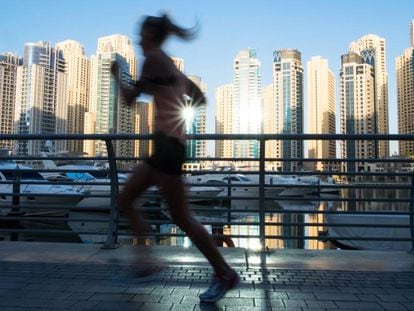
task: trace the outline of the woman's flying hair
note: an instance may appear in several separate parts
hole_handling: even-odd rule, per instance
[[[170,19],[167,14],[163,14],[161,17],[153,16],[146,16],[142,24],[142,29],[146,29],[154,31],[154,39],[157,43],[161,44],[167,39],[169,35],[174,35],[185,40],[189,40],[194,39],[198,31],[199,27],[198,23],[194,26],[190,28],[184,28],[177,25],[173,23]]]

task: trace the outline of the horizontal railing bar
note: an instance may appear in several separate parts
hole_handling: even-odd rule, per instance
[[[317,240],[322,241],[335,240],[346,241],[344,240],[367,241],[383,241],[406,242],[410,242],[414,240],[410,238],[400,238],[378,237],[342,237],[320,236],[298,236],[276,235],[266,235],[266,239],[296,240]],[[81,231],[55,230],[29,229],[0,229],[0,232],[11,233],[18,233],[20,232],[31,233],[60,234],[64,234],[73,235],[71,234],[105,235],[107,232]],[[258,239],[261,237],[257,235],[232,235],[216,234],[212,234],[213,237],[229,237],[235,239]],[[161,233],[154,232],[154,233],[144,235],[150,237],[157,237],[161,236],[170,237],[185,237],[185,234]],[[120,231],[118,235],[133,236],[133,233],[125,233]]]
[[[414,215],[414,212],[404,211],[380,211],[376,212],[370,211],[329,211],[307,210],[273,210],[265,209],[266,214],[310,214],[333,215],[357,215],[390,216],[405,216]],[[237,213],[237,216],[241,216],[238,214],[247,214],[245,213],[254,214],[258,213],[260,212],[255,210],[237,209],[221,209],[209,210],[205,208],[198,208],[193,210],[196,212],[210,211],[214,214],[218,214]],[[87,208],[87,212],[106,212],[110,210],[110,208]],[[158,212],[169,211],[168,209],[165,209],[148,207],[141,210],[148,212],[150,211],[154,212],[154,211]],[[8,215],[4,214],[0,214],[0,217],[9,217]],[[79,208],[77,209],[73,209],[73,211],[85,211]],[[215,215],[210,217],[216,217]]]
[[[72,235],[102,235],[106,236],[107,232],[105,231],[83,231],[63,230],[57,230],[37,229],[1,229],[0,227],[0,234],[1,232],[8,233],[18,233],[22,232],[22,233],[43,234],[53,234]],[[132,233],[131,236],[133,235]]]
[[[0,216],[0,220],[7,222],[8,221],[17,221],[21,220],[28,221],[52,221],[73,222],[109,222],[110,220],[109,213],[108,215],[108,219],[95,219],[85,218],[73,219],[65,217],[57,218],[59,217],[54,217],[30,216],[26,217],[22,216],[17,217],[15,216],[10,216],[4,217]]]
[[[265,212],[268,214],[296,214],[294,213],[301,214],[320,214],[347,215],[351,214],[362,215],[414,215],[414,212],[404,211],[344,211],[322,210],[311,210],[307,209],[303,210],[276,209],[267,209],[266,207]],[[198,212],[207,211],[226,213],[230,212],[233,213],[259,213],[258,210],[251,209],[245,210],[247,209],[234,209],[222,208],[213,210],[208,208],[200,208],[202,207],[192,210]]]
[[[376,199],[364,198],[333,198],[329,197],[305,196],[301,197],[295,196],[267,196],[263,199],[266,201],[272,201],[270,200],[279,201],[312,201],[347,202],[381,202],[388,203],[386,202],[393,203],[409,203],[414,201],[412,198],[400,199],[395,198],[395,199],[380,198]],[[226,199],[239,200],[252,201],[256,201],[260,198],[255,197],[231,196],[222,196],[221,198]]]
[[[55,155],[44,153],[47,155],[43,156],[36,155],[12,156],[2,156],[1,158],[4,160],[13,160],[17,162],[29,160],[37,160],[41,161],[45,160],[45,161],[49,160],[66,161],[103,161],[107,162],[108,158],[109,157],[103,156],[77,156]]]
[[[395,216],[407,216],[414,215],[414,212],[388,212],[382,211],[374,212],[362,211],[358,212],[352,211],[343,211],[339,212],[329,211],[302,210],[268,210],[264,210],[266,214],[310,214],[333,215],[363,215],[384,216],[388,215]],[[229,212],[234,213],[244,214],[249,213],[250,215],[259,213],[259,211],[242,209],[232,209],[231,211],[227,209],[212,210],[211,212],[217,214],[217,213],[226,214]],[[88,208],[88,211],[105,212],[110,211],[110,208]],[[168,209],[161,209],[163,210],[147,208],[149,209],[143,209],[143,211],[156,211],[160,212],[164,211],[168,211]],[[0,219],[4,219],[6,220],[13,216],[5,214],[0,214]],[[55,207],[54,209],[58,210],[60,209],[65,210],[68,208],[60,207]],[[206,209],[197,209],[196,212],[206,211]],[[22,215],[20,219],[26,219],[27,216]],[[72,211],[81,211],[84,209],[75,209]]]
[[[9,193],[0,193],[1,196],[12,197],[49,197],[52,195],[49,193],[24,193],[13,193],[7,192]],[[84,194],[59,194],[53,193],[53,197],[57,197],[68,198],[68,197],[73,198],[73,197],[78,198],[82,198],[86,195]],[[104,196],[96,196],[99,197],[106,197]]]
[[[332,197],[327,194],[323,193],[319,195],[315,194],[314,195],[298,196],[269,196],[267,193],[263,199],[266,201],[288,201],[311,202],[356,202],[354,203],[363,202],[367,202],[402,203],[407,203],[414,202],[414,198],[403,198],[399,199],[395,198],[377,198],[373,199],[367,198],[350,198]],[[255,201],[259,200],[259,197],[233,196],[222,195],[212,198],[208,196],[204,197],[204,201],[218,201],[222,200],[227,201],[227,200],[244,201]],[[188,199],[197,199],[203,197],[197,196],[187,196]],[[147,196],[141,198],[158,198],[160,197],[154,196]],[[6,196],[12,196],[9,192]]]
[[[309,188],[344,189],[413,189],[412,185],[408,183],[394,184],[373,183],[357,184],[300,184],[269,183],[265,183],[264,186],[268,188]],[[216,183],[209,183],[185,183],[190,186],[209,187],[213,187],[222,188],[226,190],[230,187],[259,187],[259,184],[251,184],[251,185],[235,183],[230,184]]]
[[[266,222],[265,225],[268,226],[281,226],[290,227],[294,226],[313,227],[340,227],[371,228],[375,227],[388,228],[414,228],[414,226],[407,225],[389,224],[365,224],[343,223],[339,224],[317,223],[288,222]],[[15,217],[17,216],[0,217],[0,219],[6,222],[11,221],[18,221],[22,220],[29,221],[52,221],[75,222],[80,222],[103,223],[111,221],[108,214],[108,219],[75,218],[69,218],[61,217],[63,218],[51,217]],[[218,226],[259,226],[261,222],[237,221],[233,222],[213,221],[199,221],[203,224]],[[147,219],[146,223],[151,225],[170,224],[174,223],[170,221],[154,220],[148,221]],[[119,223],[122,224],[128,224],[127,220]]]
[[[376,241],[392,241],[399,242],[405,241],[409,242],[413,240],[409,238],[399,238],[377,237],[368,237],[364,238],[360,237],[348,237],[340,238],[325,236],[321,237],[317,236],[298,236],[276,235],[272,236],[266,235],[266,239],[280,239],[289,240],[287,239],[293,240],[297,239],[298,240],[349,240]],[[232,235],[216,234],[212,234],[213,237],[228,237],[236,239],[241,238],[259,239],[261,237],[257,235]],[[150,236],[160,236],[177,237],[175,236],[182,237],[186,235],[182,234],[175,234],[157,233]]]
[[[375,241],[384,241],[405,242],[410,242],[414,240],[414,237],[413,239],[409,238],[400,238],[378,237],[349,237],[345,236],[345,237],[316,236],[296,236],[274,235],[268,235],[267,234],[266,239],[283,239],[288,240],[286,239],[295,240],[318,240],[322,241],[329,240],[336,240],[343,241],[341,240]]]
[[[411,163],[414,161],[413,159],[405,158],[355,158],[354,159],[350,158],[280,158],[266,157],[265,162],[321,162],[335,164],[345,163],[349,162],[354,163],[360,162],[365,163],[375,162],[406,163]],[[190,161],[216,161],[223,162],[242,161],[243,158],[251,162],[259,162],[260,158],[244,158],[216,157],[188,157],[187,160]],[[138,158],[130,157],[117,157],[116,160],[132,160]]]
[[[301,184],[269,183],[265,183],[264,186],[268,188],[310,188],[351,189],[409,189],[414,188],[408,183],[388,183],[388,184],[368,182],[364,183],[355,182],[352,184],[344,184],[340,183],[330,184],[329,183],[323,184]],[[110,186],[110,181],[106,182],[100,181],[68,181],[62,180],[56,181],[28,180],[24,179],[19,181],[14,180],[0,181],[0,184],[13,185],[11,184],[30,185],[43,185],[48,186],[65,185],[94,186]],[[210,187],[223,188],[225,191],[228,187],[241,188],[255,188],[259,187],[259,183],[245,184],[239,183],[237,182],[229,184],[218,183],[190,182],[185,185],[196,187]],[[119,182],[118,185],[121,186],[125,185],[125,182]]]
[[[275,172],[269,171],[264,174],[267,175],[279,175],[284,176],[288,175],[305,176],[312,176],[316,175],[325,176],[360,176],[362,177],[367,176],[390,177],[388,176],[403,177],[412,177],[414,172],[389,172],[391,173],[383,172],[348,172],[332,171],[326,172],[292,171]],[[77,172],[92,173],[98,171],[91,169],[28,169],[21,169],[9,168],[7,169],[2,169],[3,171],[16,172],[58,172],[62,173],[67,172]],[[218,171],[201,170],[191,176],[196,176],[204,174],[224,174],[222,175],[233,174],[260,175],[260,171],[246,171],[238,170],[228,171],[224,172]],[[194,171],[185,171],[188,173],[194,173]]]
[[[324,211],[308,210],[288,210],[286,209],[282,211],[276,211],[276,212],[266,209],[266,213],[277,213],[284,214],[282,213],[291,214],[295,214],[299,213],[304,214],[323,214],[330,215],[328,214],[335,215],[374,215],[372,216],[379,215],[414,215],[414,212],[406,211],[332,211],[328,210]]]
[[[6,181],[0,181],[0,184],[6,184],[13,185],[11,184],[30,185],[46,185],[50,186],[63,185],[78,185],[85,186],[83,185],[97,186],[101,185],[105,186],[110,185],[110,182],[99,182],[77,181],[67,181],[63,180],[55,181],[48,181],[42,180],[38,181],[34,180],[33,181],[27,180],[22,180],[18,181],[14,180],[10,180]]]
[[[363,140],[383,141],[414,140],[414,135],[410,134],[189,134],[185,136],[187,140],[270,140],[339,140]],[[0,140],[85,140],[147,140],[154,139],[155,135],[153,134],[125,134],[119,133],[117,134],[0,134]]]
[[[106,198],[110,197],[110,194],[93,194],[89,193],[69,194],[57,194],[53,193],[54,198],[55,197],[61,197],[92,198]],[[49,193],[19,193],[4,192],[0,193],[1,196],[12,197],[16,196],[21,197],[49,197],[52,195]],[[143,194],[143,195],[139,197],[144,199],[146,198],[150,199],[155,198],[159,198],[159,195],[151,194]],[[1,208],[1,203],[0,206]]]
[[[393,173],[375,172],[356,172],[326,171],[315,172],[305,171],[272,171],[267,171],[264,175],[278,175],[289,176],[293,175],[306,176],[313,176],[317,175],[322,176],[333,176],[331,175],[340,176],[380,176],[387,177],[392,176],[401,177],[412,177],[414,172],[397,172]],[[218,174],[220,175],[231,174],[259,175],[260,171],[255,171],[233,170],[224,172],[218,171],[201,170],[194,174],[194,171],[187,171],[187,173],[193,173],[192,176],[196,176],[206,174]]]

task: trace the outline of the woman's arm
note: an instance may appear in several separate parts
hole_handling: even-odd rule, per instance
[[[139,96],[141,92],[140,89],[134,86],[127,87],[127,86],[122,85],[122,83],[119,76],[120,74],[120,68],[118,63],[116,62],[112,62],[111,67],[111,72],[113,75],[115,79],[116,84],[120,89],[121,95],[124,99],[127,105],[129,106],[135,103],[135,98]]]
[[[187,95],[192,98],[192,102],[193,106],[197,106],[201,104],[206,104],[206,99],[203,93],[199,87],[191,80],[187,77],[185,77],[186,79],[186,95]]]
[[[140,78],[131,85],[127,86],[122,85],[119,77],[120,73],[119,63],[113,62],[111,66],[111,72],[114,76],[117,84],[121,90],[121,95],[129,106],[134,103],[134,99],[142,93],[153,95],[159,92],[162,92],[164,87],[172,87],[176,82],[176,78],[172,74],[168,76],[168,72],[167,68],[161,67],[163,60],[157,55],[151,55],[146,57]]]

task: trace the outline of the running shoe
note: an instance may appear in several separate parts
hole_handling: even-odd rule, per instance
[[[240,277],[236,271],[232,270],[231,276],[227,277],[220,277],[214,276],[211,284],[209,288],[204,292],[199,295],[199,297],[202,302],[206,302],[211,303],[216,302],[225,296],[228,291],[237,287],[240,282]]]

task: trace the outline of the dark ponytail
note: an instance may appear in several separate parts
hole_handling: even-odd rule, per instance
[[[157,43],[162,44],[170,35],[174,35],[185,40],[190,40],[194,39],[198,31],[199,27],[198,23],[194,26],[190,28],[183,28],[173,23],[170,19],[167,14],[164,14],[160,17],[150,16],[146,16],[142,24],[142,28],[146,28],[154,31],[154,39]]]

